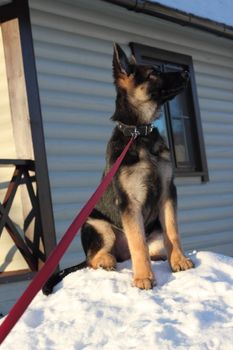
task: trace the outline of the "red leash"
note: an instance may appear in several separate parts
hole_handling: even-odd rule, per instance
[[[80,227],[84,224],[87,218],[98,201],[110,183],[113,177],[117,171],[136,135],[133,135],[123,151],[107,174],[105,176],[99,186],[67,230],[64,235],[39,272],[38,272],[25,291],[13,307],[0,326],[0,344],[2,343],[24,312],[34,298],[55,270],[65,252],[68,248]]]

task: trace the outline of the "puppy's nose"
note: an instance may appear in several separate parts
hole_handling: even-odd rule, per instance
[[[187,81],[189,78],[189,72],[187,71],[183,71],[181,74],[182,78]]]

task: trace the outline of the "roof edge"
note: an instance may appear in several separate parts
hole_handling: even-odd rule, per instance
[[[103,0],[103,1],[117,5],[139,13],[143,13],[179,24],[183,26],[193,27],[194,28],[205,31],[218,36],[233,40],[233,27],[222,23],[216,22],[206,18],[203,18],[193,14],[187,13],[183,11],[163,5],[157,2],[153,2],[146,0]]]

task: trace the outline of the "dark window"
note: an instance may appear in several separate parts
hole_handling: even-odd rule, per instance
[[[176,176],[200,176],[203,182],[208,181],[208,172],[206,160],[198,102],[196,88],[193,66],[192,57],[138,44],[130,43],[131,49],[136,59],[139,64],[148,64],[156,66],[163,71],[173,71],[184,70],[189,71],[190,79],[187,89],[163,106],[160,119],[155,122],[161,133],[165,138],[170,149],[173,164]]]

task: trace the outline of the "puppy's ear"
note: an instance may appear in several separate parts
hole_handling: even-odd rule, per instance
[[[113,47],[114,51],[113,56],[113,74],[115,79],[119,77],[120,74],[129,75],[130,75],[131,71],[130,63],[126,55],[120,46],[116,43],[114,43]]]

